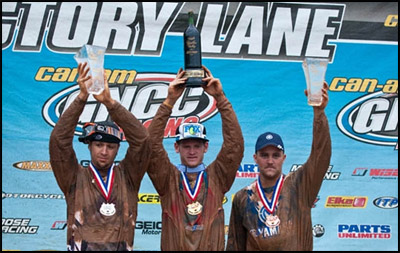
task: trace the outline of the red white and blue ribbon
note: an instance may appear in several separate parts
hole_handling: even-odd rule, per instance
[[[183,185],[186,192],[192,201],[195,201],[200,190],[202,182],[203,182],[203,175],[204,171],[201,171],[198,175],[196,179],[196,181],[193,190],[191,189],[189,181],[187,178],[185,173],[183,172],[181,172],[183,181]]]
[[[257,178],[256,185],[257,191],[263,205],[269,214],[273,214],[275,210],[283,184],[284,180],[284,176],[282,174],[279,179],[277,181],[274,187],[273,194],[270,202],[265,195],[261,185],[260,177]]]
[[[95,180],[102,193],[106,200],[107,202],[109,198],[110,197],[114,179],[114,173],[113,169],[115,165],[116,164],[112,164],[111,168],[109,170],[106,183],[103,181],[100,174],[91,162],[89,166],[89,167],[93,173]]]

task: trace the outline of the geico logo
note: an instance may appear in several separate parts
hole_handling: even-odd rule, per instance
[[[139,203],[158,203],[160,202],[159,195],[157,194],[139,194]]]
[[[137,221],[135,225],[135,229],[162,229],[162,223],[161,221],[155,222],[157,221]]]
[[[368,78],[364,79],[360,78],[352,78],[348,79],[346,78],[338,77],[333,79],[330,85],[329,90],[339,92],[339,91],[354,92],[368,92],[370,93],[382,90],[385,93],[398,93],[398,80],[393,79],[387,80],[385,84],[378,84],[378,79],[374,78]]]

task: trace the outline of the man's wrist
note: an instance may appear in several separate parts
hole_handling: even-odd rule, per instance
[[[164,101],[163,104],[167,106],[168,108],[172,110],[173,107],[176,101],[177,100],[174,100],[170,98],[167,97]]]
[[[88,99],[89,95],[88,93],[86,94],[85,94],[81,92],[80,92],[77,97],[81,100],[84,101],[86,101]]]
[[[113,99],[109,99],[111,100],[104,101],[103,104],[108,108],[112,108],[115,104],[117,102]]]
[[[168,103],[165,101],[164,100],[163,104],[168,107],[168,108],[172,110],[173,106]]]
[[[217,93],[214,97],[216,101],[222,101],[226,99],[225,93],[223,92],[219,94],[217,96]]]

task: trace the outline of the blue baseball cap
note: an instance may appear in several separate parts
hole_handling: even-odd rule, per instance
[[[278,134],[270,132],[268,132],[261,134],[258,138],[255,147],[255,151],[257,154],[257,151],[267,146],[271,145],[276,147],[284,152],[284,146],[281,138]]]
[[[206,136],[206,131],[205,126],[199,123],[182,123],[176,130],[176,142],[178,142],[185,139],[201,139],[205,141],[209,141],[208,140]]]

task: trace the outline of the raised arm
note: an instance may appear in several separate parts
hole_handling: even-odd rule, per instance
[[[244,141],[240,125],[231,104],[224,94],[220,80],[213,77],[211,73],[207,68],[203,66],[207,76],[202,80],[208,83],[204,88],[206,92],[215,98],[217,107],[221,115],[222,122],[223,144],[221,149],[216,159],[212,164],[216,168],[215,172],[218,176],[223,193],[226,193],[231,187],[235,178],[238,169],[242,160],[244,151]]]
[[[328,86],[326,81],[322,90],[323,96],[322,105],[313,107],[314,112],[313,125],[313,138],[310,156],[303,167],[306,181],[304,185],[305,189],[303,189],[309,193],[305,196],[308,196],[307,203],[311,207],[320,189],[323,179],[328,168],[329,168],[331,155],[331,140],[328,121],[324,111],[328,103]]]
[[[87,63],[78,65],[78,74],[79,72],[78,82],[80,89],[80,93],[60,117],[51,134],[49,143],[50,163],[58,184],[65,195],[67,195],[70,187],[76,175],[79,165],[73,147],[73,140],[75,129],[88,97],[88,94],[85,83],[91,78],[87,76],[89,69],[85,69]]]
[[[104,104],[109,112],[112,119],[117,125],[123,129],[126,140],[129,145],[129,147],[124,158],[120,163],[121,167],[125,169],[137,189],[139,189],[140,183],[149,165],[151,154],[149,134],[143,125],[135,116],[119,103],[113,99],[111,97],[107,79],[105,77],[105,90],[100,94],[94,96],[96,100]]]
[[[176,78],[169,84],[167,97],[163,103],[160,106],[148,129],[151,141],[152,149],[152,154],[151,163],[148,170],[148,173],[158,193],[162,196],[166,191],[168,176],[170,172],[169,168],[173,166],[168,158],[168,154],[164,148],[163,144],[164,132],[168,119],[172,112],[172,109],[177,100],[182,94],[185,88],[184,84],[187,78],[182,78],[185,72],[180,69],[177,74]]]

